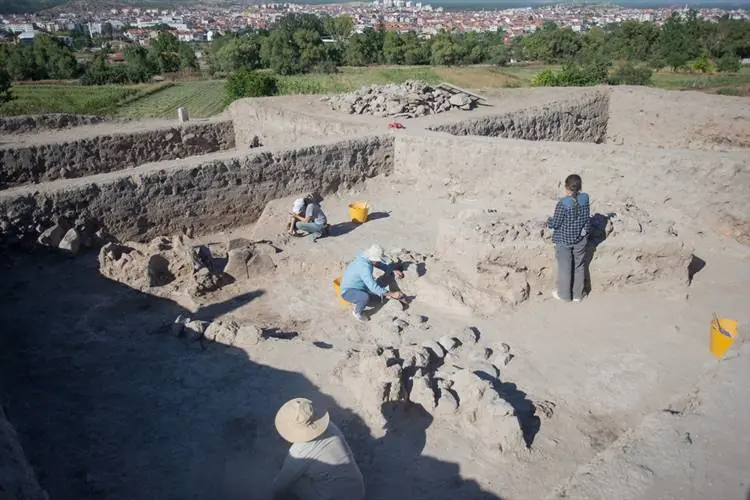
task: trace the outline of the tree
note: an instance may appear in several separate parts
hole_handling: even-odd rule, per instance
[[[404,43],[399,33],[392,31],[387,31],[385,34],[383,44],[383,56],[385,64],[403,64],[404,62],[405,48]]]
[[[324,24],[326,31],[332,38],[338,42],[344,42],[350,37],[354,29],[354,21],[349,15],[344,15],[340,16],[327,18]]]
[[[489,49],[488,53],[487,62],[499,66],[503,66],[507,65],[510,57],[510,53],[507,46],[503,43],[494,45]]]
[[[458,47],[450,33],[443,31],[433,38],[431,46],[431,64],[436,65],[454,65],[457,61],[457,57]]]
[[[720,72],[739,72],[741,68],[741,63],[740,59],[732,54],[726,54],[717,61],[717,70]]]
[[[213,43],[209,51],[209,66],[215,71],[231,72],[241,68],[258,69],[264,67],[261,58],[262,36],[256,33],[230,37],[225,37]]]
[[[696,22],[693,16],[689,16],[687,21],[683,22],[682,18],[677,12],[673,12],[662,27],[658,42],[657,57],[665,62],[666,65],[671,67],[675,70],[685,67],[690,60],[696,58],[700,53],[700,49],[698,41],[691,32],[695,31],[694,27]]]
[[[329,59],[327,50],[322,39],[324,28],[322,20],[315,15],[307,14],[290,14],[285,16],[274,26],[269,37],[264,40],[261,47],[261,57],[265,65],[282,75],[294,74],[316,70],[329,72],[335,69],[335,64]]]
[[[4,69],[0,67],[0,104],[10,101],[12,97],[11,89],[12,81],[10,74]]]
[[[194,51],[189,45],[185,43],[180,43],[178,52],[180,61],[180,68],[184,70],[187,69],[198,69],[198,65],[197,58]]]

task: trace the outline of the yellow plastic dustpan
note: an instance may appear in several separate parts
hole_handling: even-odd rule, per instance
[[[717,358],[722,358],[734,341],[737,336],[737,321],[725,318],[718,318],[714,313],[710,329],[710,339],[709,348],[712,354]]]

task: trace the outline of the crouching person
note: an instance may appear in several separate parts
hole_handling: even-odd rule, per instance
[[[275,418],[275,426],[280,435],[287,441],[292,443],[284,463],[273,484],[273,500],[363,500],[365,495],[364,481],[347,441],[338,427],[331,422],[328,413],[319,411],[310,400],[298,398],[289,401],[280,408]]]
[[[291,214],[291,219],[287,227],[291,235],[296,235],[298,231],[313,235],[313,242],[317,242],[319,238],[327,236],[329,228],[327,218],[320,205],[322,198],[316,193],[307,195],[303,198],[295,200]]]
[[[373,245],[359,255],[347,268],[344,273],[341,285],[341,298],[353,304],[353,315],[360,322],[366,321],[364,310],[372,297],[382,298],[401,299],[404,295],[400,292],[392,292],[378,284],[372,275],[375,267],[386,273],[392,272],[399,278],[403,278],[403,274],[399,269],[394,269],[383,261],[384,253],[383,248],[379,245]]]

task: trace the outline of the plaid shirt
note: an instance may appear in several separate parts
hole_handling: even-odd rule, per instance
[[[590,214],[590,206],[588,193],[579,193],[577,198],[567,196],[559,200],[555,209],[554,216],[548,220],[547,225],[549,228],[554,230],[553,240],[556,244],[569,245],[573,245],[579,242],[587,236]]]

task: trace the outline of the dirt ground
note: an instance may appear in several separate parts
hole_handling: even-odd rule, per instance
[[[750,320],[750,248],[715,226],[711,206],[688,208],[718,194],[730,177],[707,184],[695,176],[670,173],[667,184],[652,183],[644,166],[627,171],[622,163],[605,161],[613,145],[563,149],[555,159],[553,142],[548,144],[550,160],[538,169],[493,175],[491,166],[431,172],[427,164],[371,180],[355,189],[327,195],[322,205],[334,230],[319,242],[286,236],[282,226],[294,196],[270,203],[259,220],[229,232],[197,236],[222,261],[236,241],[269,241],[280,250],[273,258],[274,266],[199,297],[167,285],[142,291],[101,276],[96,255],[9,255],[0,263],[3,331],[0,337],[0,387],[7,416],[17,430],[38,479],[53,499],[265,499],[288,446],[273,429],[274,412],[290,397],[308,397],[326,406],[349,440],[365,478],[368,499],[705,499],[743,499],[750,494],[750,443],[746,420],[750,405],[750,350],[745,329]],[[582,164],[585,190],[591,193],[595,210],[602,211],[632,194],[639,208],[650,213],[646,231],[671,223],[693,255],[683,281],[662,280],[656,268],[648,281],[596,288],[583,303],[555,302],[548,287],[531,286],[529,297],[514,304],[456,294],[456,265],[439,246],[447,228],[460,227],[466,213],[498,213],[508,221],[541,221],[552,212],[564,171],[577,170],[576,155],[587,155],[587,148],[601,148],[601,157]],[[524,449],[502,454],[482,443],[492,426],[468,425],[460,416],[414,405],[387,403],[380,407],[363,406],[367,383],[341,376],[337,369],[353,352],[366,353],[379,347],[417,345],[460,332],[470,326],[480,332],[475,351],[508,345],[512,356],[493,379],[493,389],[511,405],[524,435]],[[407,310],[392,302],[374,310],[368,323],[355,323],[349,308],[338,303],[331,284],[349,262],[370,243],[380,243],[393,256],[402,248],[426,257],[424,268],[394,285],[415,298]],[[263,329],[261,342],[238,341],[234,346],[188,340],[172,334],[172,322],[180,315],[207,321],[229,320]],[[741,336],[723,360],[714,359],[707,348],[712,313],[739,321]],[[609,133],[625,137],[625,145],[652,147],[649,131],[617,122]],[[371,202],[371,220],[361,226],[350,222],[346,206],[357,199]],[[676,148],[713,149],[677,136],[665,128],[664,141]],[[734,189],[741,190],[749,166],[738,161]],[[685,196],[681,204],[664,203],[666,185]],[[636,257],[616,253],[611,266],[635,266]],[[389,327],[393,315],[412,322],[396,335]],[[466,344],[452,360],[470,366]],[[623,154],[624,162],[637,163],[641,157],[635,148]],[[521,242],[516,252],[521,256],[530,249]],[[668,161],[681,162],[683,151]]]

